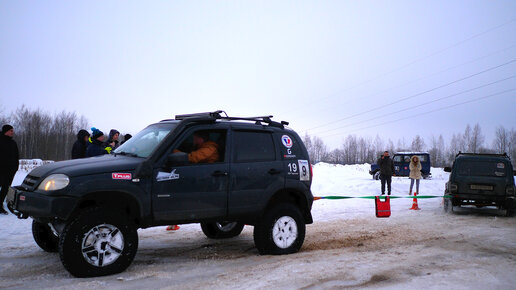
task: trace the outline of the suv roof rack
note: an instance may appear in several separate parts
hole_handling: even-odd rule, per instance
[[[205,120],[235,120],[250,121],[254,122],[259,125],[265,123],[269,125],[274,127],[283,128],[289,124],[289,122],[285,121],[278,122],[272,121],[273,115],[250,117],[229,117],[225,111],[219,110],[212,112],[207,112],[188,114],[176,115],[174,120],[181,120],[192,119],[192,121]],[[226,116],[222,116],[222,112],[224,115]]]
[[[458,151],[460,152],[456,154],[456,157],[460,155],[475,156],[486,156],[501,157],[505,157],[509,159],[511,159],[510,158],[506,152],[502,153],[504,154],[492,153],[470,153]]]

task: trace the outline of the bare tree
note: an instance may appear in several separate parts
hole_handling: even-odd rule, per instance
[[[481,131],[480,125],[477,123],[474,127],[471,133],[471,136],[469,142],[469,150],[474,153],[477,153],[481,150],[479,150],[483,144],[485,139],[484,136]]]
[[[424,140],[418,135],[415,136],[411,144],[411,150],[416,152],[420,152],[424,150],[425,144]]]
[[[314,157],[311,157],[313,161],[312,162],[316,163],[322,161],[325,156],[326,153],[327,155],[327,148],[323,141],[319,137],[315,136],[312,138],[313,156]]]
[[[465,129],[463,136],[464,148],[463,147],[461,151],[465,151],[472,152],[471,143],[471,128],[469,124],[468,124]]]
[[[345,164],[356,164],[358,155],[357,142],[356,136],[354,135],[348,135],[342,147],[342,148],[344,155],[344,160]]]
[[[493,147],[496,151],[498,153],[510,153],[508,150],[509,145],[510,141],[510,131],[506,129],[502,126],[499,126],[496,130],[495,135],[495,139],[493,142]]]

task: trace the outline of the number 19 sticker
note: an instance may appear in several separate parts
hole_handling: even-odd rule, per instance
[[[308,160],[298,160],[299,165],[300,181],[309,181],[310,179],[309,165]]]

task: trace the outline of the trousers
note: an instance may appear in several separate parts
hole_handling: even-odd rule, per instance
[[[10,187],[13,180],[14,176],[16,172],[13,173],[9,172],[0,172],[0,188],[1,186],[0,193],[0,204],[1,206],[3,202],[8,192],[9,187]]]
[[[385,194],[385,185],[387,182],[388,195],[392,194],[391,193],[391,188],[392,176],[386,175],[382,175],[381,173],[380,177],[381,183],[381,190],[382,194]]]

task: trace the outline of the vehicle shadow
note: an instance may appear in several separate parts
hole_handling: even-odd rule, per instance
[[[453,214],[458,215],[464,216],[468,215],[488,217],[496,216],[497,217],[506,217],[506,210],[502,209],[499,209],[495,207],[486,207],[478,208],[474,206],[465,206],[459,207],[455,206],[453,209]]]

